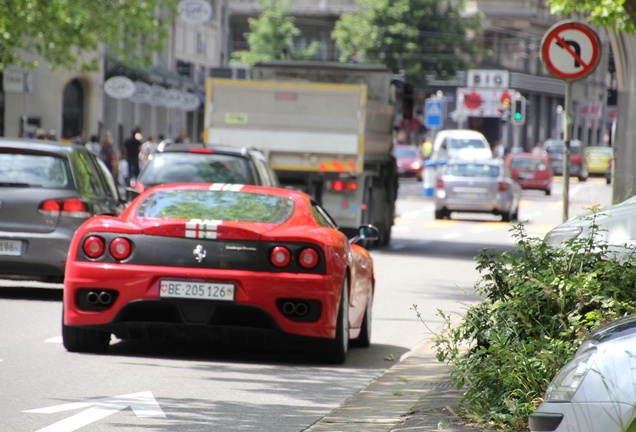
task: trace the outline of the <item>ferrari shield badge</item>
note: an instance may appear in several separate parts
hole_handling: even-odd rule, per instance
[[[200,263],[204,260],[207,254],[206,250],[200,245],[198,245],[193,249],[193,254],[196,260]]]

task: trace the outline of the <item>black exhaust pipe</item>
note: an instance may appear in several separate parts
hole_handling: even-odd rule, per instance
[[[98,304],[100,295],[97,292],[91,291],[87,293],[86,298],[87,302],[91,305],[96,305]]]

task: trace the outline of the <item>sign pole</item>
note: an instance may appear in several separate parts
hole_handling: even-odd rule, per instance
[[[564,140],[565,145],[563,159],[563,210],[562,221],[564,222],[569,219],[569,188],[570,166],[570,151],[571,129],[572,97],[572,91],[573,81],[566,81],[565,99]]]
[[[546,32],[542,40],[540,52],[547,69],[555,76],[565,81],[566,87],[563,125],[564,139],[563,172],[563,223],[569,219],[569,188],[570,166],[570,146],[572,134],[571,126],[573,113],[572,104],[572,93],[573,81],[583,79],[594,71],[600,60],[601,54],[601,46],[599,37],[593,29],[584,23],[571,20],[565,20],[554,25]]]

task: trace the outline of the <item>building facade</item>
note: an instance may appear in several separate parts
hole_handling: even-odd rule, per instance
[[[165,49],[155,55],[153,67],[145,69],[127,66],[121,63],[105,46],[92,55],[99,57],[99,70],[91,73],[83,73],[59,70],[50,71],[42,59],[38,59],[41,66],[31,71],[8,68],[6,74],[29,73],[33,89],[25,93],[1,89],[0,110],[0,136],[15,137],[24,135],[24,118],[28,119],[26,135],[32,136],[37,128],[55,132],[58,139],[69,139],[83,132],[86,138],[93,134],[100,134],[107,130],[111,132],[116,142],[120,145],[134,128],[139,128],[143,137],[163,135],[167,138],[174,138],[181,129],[185,129],[192,141],[197,141],[203,128],[203,103],[205,79],[210,69],[222,64],[225,55],[225,42],[226,0],[201,0],[209,5],[209,17],[203,22],[193,24],[178,13],[171,25]],[[128,99],[115,99],[104,92],[104,82],[114,76],[124,76],[134,81],[195,94],[200,98],[200,107],[193,111],[145,103],[136,103]]]
[[[468,4],[466,13],[481,12],[484,16],[481,35],[477,36],[481,44],[483,54],[477,60],[476,70],[504,71],[508,78],[508,88],[511,94],[519,93],[527,100],[525,122],[522,126],[512,126],[500,116],[467,116],[463,123],[466,127],[482,131],[491,142],[502,139],[510,149],[515,143],[528,150],[538,142],[542,143],[547,139],[562,138],[562,133],[558,129],[557,111],[565,104],[565,83],[549,74],[540,57],[540,47],[543,36],[551,26],[568,17],[550,15],[549,8],[543,0],[474,0]],[[597,29],[601,44],[601,59],[594,73],[583,80],[575,82],[573,87],[572,138],[580,140],[586,145],[602,145],[607,143],[612,119],[616,114],[615,107],[608,106],[608,93],[611,87],[609,38],[605,30]],[[429,83],[431,93],[442,90],[448,102],[449,110],[466,111],[459,99],[466,94],[461,89],[475,89],[475,83],[470,82],[471,73],[459,73],[453,81],[443,81],[432,78]],[[457,127],[459,123],[449,119],[445,123],[446,128]],[[481,89],[490,89],[493,87],[481,83]],[[583,22],[585,17],[577,17]]]

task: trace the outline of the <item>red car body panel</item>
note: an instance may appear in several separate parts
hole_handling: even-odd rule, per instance
[[[514,178],[523,189],[529,189],[550,190],[552,183],[552,174],[550,168],[548,156],[529,153],[517,153],[508,155],[506,159],[506,164],[510,169]],[[530,167],[529,163],[527,167],[514,167],[513,159],[522,159],[530,161],[535,160],[541,161],[544,169],[539,171],[536,166]]]
[[[373,287],[373,262],[368,252],[360,246],[350,245],[345,235],[335,229],[319,225],[314,218],[309,197],[301,192],[256,186],[241,186],[241,192],[282,196],[294,201],[295,207],[291,216],[281,224],[224,221],[217,227],[216,239],[194,238],[203,245],[220,240],[293,243],[300,242],[320,248],[325,260],[325,274],[260,271],[197,267],[193,257],[191,266],[134,264],[130,263],[94,260],[82,256],[82,241],[89,234],[124,237],[137,236],[157,238],[162,237],[173,239],[187,237],[185,220],[136,217],[139,206],[148,196],[158,191],[189,190],[209,190],[211,184],[189,184],[157,186],[141,193],[119,217],[99,216],[89,219],[76,231],[70,246],[67,260],[64,295],[64,323],[68,326],[103,326],[113,323],[121,309],[140,300],[163,301],[158,292],[161,279],[172,279],[195,282],[231,283],[235,285],[234,302],[207,300],[183,300],[190,302],[211,302],[252,306],[263,310],[273,318],[284,333],[307,337],[334,338],[341,290],[345,274],[349,275],[349,307],[350,337],[355,339],[359,335],[369,292]],[[302,322],[285,317],[275,302],[282,298],[318,300],[322,306],[320,317],[314,322]],[[112,305],[104,310],[85,310],[78,305],[77,291],[85,288],[114,290],[118,294]],[[105,255],[109,254],[107,245]],[[136,246],[133,241],[134,254]]]

